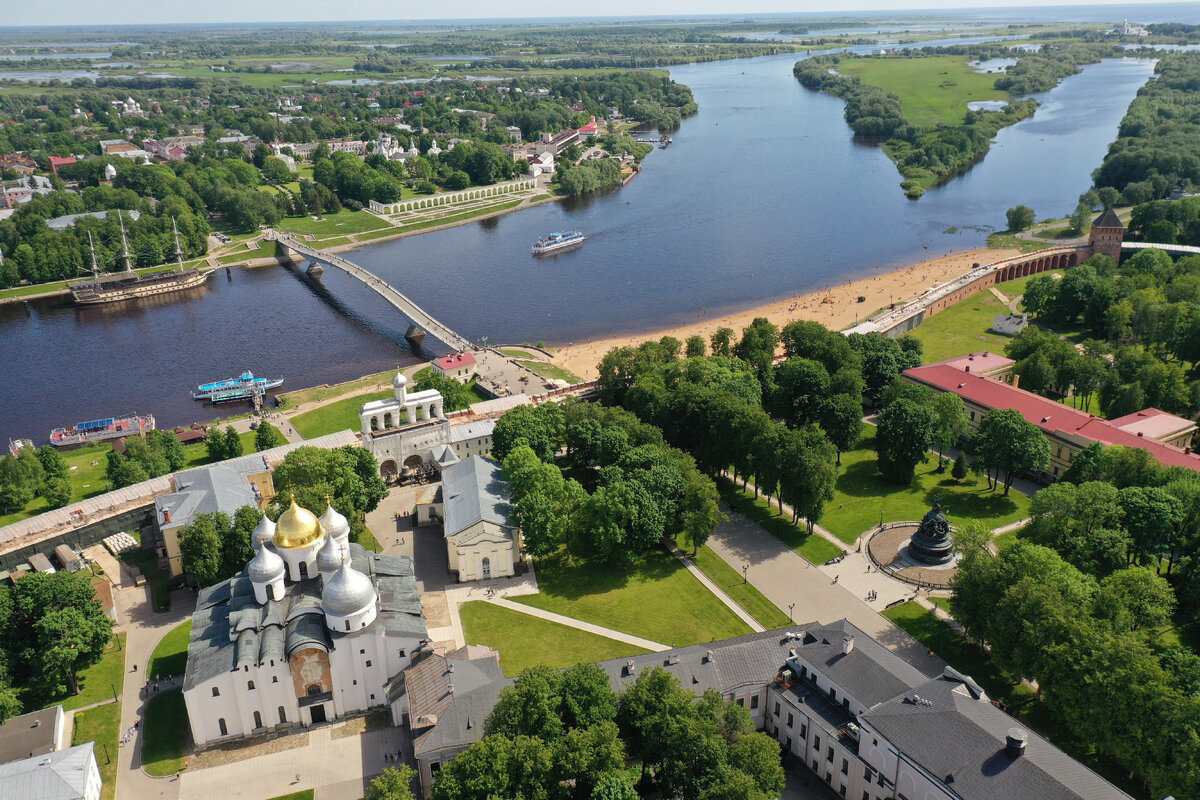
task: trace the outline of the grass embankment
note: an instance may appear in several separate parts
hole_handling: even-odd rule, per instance
[[[542,377],[553,380],[563,380],[573,385],[581,382],[581,378],[563,367],[541,361],[522,360],[517,362]]]
[[[401,225],[396,232],[404,233],[466,221],[475,218],[511,209],[521,204],[521,199],[509,201],[481,207],[442,217]]]
[[[357,430],[362,426],[358,415],[361,407],[365,402],[393,397],[393,391],[389,389],[348,397],[297,415],[291,419],[291,423],[299,433],[307,439],[347,429]]]
[[[935,56],[923,58],[877,58],[844,60],[838,67],[839,72],[857,77],[865,83],[881,87],[887,92],[900,96],[904,115],[917,127],[931,127],[939,123],[957,125],[963,122],[968,102],[988,100],[1008,100],[1007,92],[995,89],[996,75],[977,72],[968,65],[966,56]]]
[[[71,745],[76,745],[94,741],[95,757],[98,765],[102,783],[100,798],[104,800],[112,800],[115,796],[120,729],[121,703],[109,703],[75,714]]]
[[[677,559],[664,550],[655,549],[636,557],[628,569],[615,568],[601,561],[577,557],[568,565],[562,552],[538,562],[539,594],[512,598],[517,602],[672,646],[681,646],[741,635],[750,632],[748,627],[719,600],[700,584]]]
[[[513,676],[540,663],[555,668],[564,668],[579,663],[587,663],[649,652],[638,647],[481,601],[470,601],[459,607],[466,643],[488,645],[500,652],[500,664],[506,676]]]
[[[308,388],[289,392],[279,395],[281,408],[296,408],[305,403],[320,402],[332,397],[348,393],[356,393],[372,390],[378,390],[388,386],[396,370],[389,370],[382,372],[368,375],[358,379],[341,383]]]
[[[1006,498],[1001,491],[990,491],[982,478],[969,478],[960,485],[951,478],[948,471],[943,474],[936,474],[936,456],[931,455],[926,463],[918,466],[915,477],[909,486],[897,486],[884,480],[878,471],[874,446],[875,428],[867,425],[858,447],[843,454],[835,496],[826,506],[820,524],[846,543],[853,543],[865,531],[879,524],[881,513],[884,522],[919,520],[928,512],[934,495],[939,495],[952,524],[958,525],[975,520],[991,529],[1027,517],[1031,498],[1014,490]]]
[[[768,504],[764,497],[754,498],[752,490],[746,490],[734,485],[732,481],[719,477],[717,481],[722,499],[725,503],[774,536],[811,563],[819,565],[844,552],[819,535],[808,534],[802,525],[793,525],[788,516],[780,516],[774,506]]]
[[[711,580],[765,628],[772,629],[787,626],[790,621],[787,615],[769,600],[723,559],[708,547],[703,545],[694,556],[689,555],[694,564]]]
[[[991,332],[992,322],[996,315],[1009,313],[1007,307],[990,292],[985,289],[926,319],[910,334],[924,343],[923,362],[930,363],[975,352],[986,351],[1002,353],[1010,337]]]
[[[187,651],[192,629],[192,622],[189,620],[172,629],[159,643],[155,648],[146,669],[146,675],[151,678],[159,676],[182,675],[186,667]]]
[[[270,800],[314,800],[315,793],[315,789],[308,789],[273,798]]]
[[[1037,702],[1033,690],[999,668],[973,644],[927,609],[912,601],[881,612],[888,618],[957,670],[970,676],[983,688],[990,698],[999,702],[1013,715],[1043,735],[1067,753],[1118,786],[1137,797],[1146,797],[1145,788],[1131,784],[1125,771],[1113,761],[1097,755],[1094,748],[1077,740],[1044,705]]]
[[[182,690],[177,688],[161,692],[153,696],[147,701],[144,713],[142,739],[142,757],[144,771],[153,776],[167,776],[175,774],[182,768],[184,755],[188,746],[190,727]]]

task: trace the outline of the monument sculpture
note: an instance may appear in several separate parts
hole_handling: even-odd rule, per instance
[[[953,556],[953,546],[950,536],[950,527],[942,508],[939,496],[935,495],[932,500],[932,507],[922,520],[916,532],[912,537],[908,548],[911,555],[915,560],[931,565],[940,565],[949,562]]]

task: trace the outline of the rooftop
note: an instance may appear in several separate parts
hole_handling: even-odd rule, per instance
[[[1193,421],[1153,408],[1149,408],[1125,416],[1110,420],[1110,424],[1120,429],[1133,434],[1160,440],[1196,427]]]
[[[450,370],[475,365],[477,362],[473,354],[469,352],[461,352],[434,359],[433,363],[442,370]]]
[[[1189,451],[1168,445],[1146,436],[1141,436],[1117,426],[1113,423],[1008,384],[972,373],[965,373],[943,362],[906,370],[904,374],[911,379],[929,386],[954,393],[987,409],[1010,408],[1017,410],[1026,420],[1036,425],[1049,435],[1058,435],[1099,442],[1105,445],[1121,445],[1146,450],[1162,464],[1200,471],[1200,456]]]
[[[503,477],[502,467],[498,462],[478,456],[472,456],[448,467],[442,473],[445,510],[444,535],[449,537],[481,521],[487,521],[506,528],[514,526],[510,519],[509,488]]]
[[[1103,213],[1093,221],[1092,227],[1097,228],[1116,228],[1125,229],[1125,226],[1111,207],[1106,209]]]
[[[986,374],[995,370],[1010,367],[1016,364],[1014,360],[993,352],[984,351],[977,353],[972,353],[936,363],[947,365],[965,372],[972,372]]]
[[[59,745],[58,739],[61,733],[61,716],[63,712],[60,705],[47,708],[11,718],[0,725],[0,764],[47,754],[55,751]]]
[[[78,800],[85,797],[90,767],[94,762],[94,742],[88,742],[67,749],[6,764],[0,766],[0,797],[11,798],[35,798],[39,800]]]
[[[869,708],[928,680],[929,676],[917,669],[846,620],[827,626],[807,626],[803,628],[804,636],[794,644],[795,653],[840,687],[844,693],[865,707]],[[844,652],[844,642],[848,637],[852,638],[853,646],[849,653]]]

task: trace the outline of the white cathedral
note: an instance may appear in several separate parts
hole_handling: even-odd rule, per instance
[[[195,745],[200,747],[229,738],[259,734],[282,727],[317,724],[388,703],[392,685],[411,662],[412,654],[428,639],[411,558],[374,554],[349,541],[350,525],[331,505],[320,518],[293,502],[274,523],[265,516],[252,535],[255,555],[240,574],[200,591],[189,645],[183,692]]]

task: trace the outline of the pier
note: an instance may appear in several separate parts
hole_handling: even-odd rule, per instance
[[[347,259],[299,241],[291,234],[270,230],[266,235],[267,239],[276,241],[285,254],[295,260],[308,260],[314,265],[337,268],[352,276],[383,297],[406,316],[413,323],[405,337],[419,344],[427,334],[456,351],[469,350],[474,347],[471,342],[439,321],[394,287],[369,271]]]

